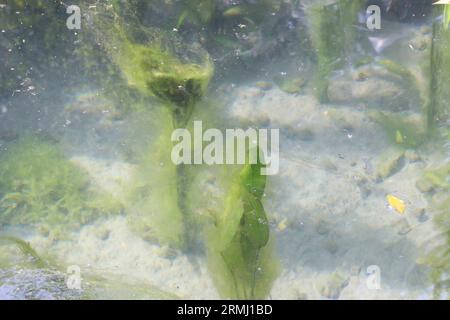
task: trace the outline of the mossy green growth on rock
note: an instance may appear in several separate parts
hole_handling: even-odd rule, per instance
[[[102,215],[120,212],[120,205],[109,196],[97,192],[91,188],[87,176],[78,168],[64,157],[57,147],[49,143],[33,137],[27,137],[7,147],[0,156],[0,224],[28,224],[32,223],[49,224],[60,224],[66,226],[83,224]]]
[[[254,165],[246,164],[239,173],[239,178],[233,182],[224,203],[224,211],[217,214],[214,226],[210,228],[207,245],[210,270],[220,294],[225,298],[240,299],[262,299],[266,298],[278,273],[278,263],[274,256],[270,235],[268,221],[262,202],[267,177],[260,175],[262,165],[259,163]]]
[[[426,126],[425,122],[420,115],[406,115],[394,113],[390,113],[375,111],[369,112],[369,117],[378,123],[385,131],[390,141],[397,146],[407,148],[415,148],[421,145],[427,138]]]
[[[424,174],[424,178],[435,188],[441,189],[444,190],[450,190],[450,164],[448,164],[444,166],[436,169],[430,170],[426,170]]]

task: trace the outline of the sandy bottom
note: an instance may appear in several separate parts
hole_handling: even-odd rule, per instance
[[[278,175],[270,177],[265,198],[265,207],[272,219],[272,230],[275,235],[278,253],[283,269],[270,294],[270,299],[419,299],[431,297],[431,286],[427,280],[427,269],[419,263],[427,244],[436,232],[425,198],[416,187],[416,182],[424,168],[438,161],[438,156],[410,150],[400,155],[387,140],[380,127],[368,118],[364,108],[326,105],[321,105],[310,95],[289,95],[275,88],[268,91],[249,86],[234,90],[234,101],[226,108],[228,118],[238,123],[277,128],[281,130],[280,171]],[[143,285],[149,285],[187,299],[215,299],[219,297],[207,269],[206,258],[200,255],[188,256],[145,241],[131,231],[124,216],[116,216],[84,226],[68,240],[54,242],[40,235],[29,239],[37,250],[46,250],[68,265],[78,265],[82,272],[119,275],[125,278],[136,279]],[[101,160],[81,154],[71,159],[87,170],[99,187],[118,197],[130,177],[134,165],[114,160]],[[403,216],[387,206],[386,194],[393,194],[405,201],[407,208]],[[402,165],[384,177],[379,167],[396,157],[402,157]],[[380,287],[370,287],[372,267],[380,271]]]

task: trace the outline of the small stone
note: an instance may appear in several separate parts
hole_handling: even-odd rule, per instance
[[[333,299],[338,299],[343,289],[348,286],[349,282],[349,278],[347,278],[338,273],[333,273],[330,277],[327,282],[320,287],[319,291],[322,296],[326,298]]]
[[[378,159],[376,169],[376,177],[377,181],[381,181],[393,175],[398,172],[404,167],[405,161],[404,153],[396,150],[392,150],[384,154]]]
[[[429,220],[429,218],[424,208],[422,208],[418,210],[417,211],[415,214],[416,217],[419,222],[421,223],[425,222]]]
[[[416,151],[412,150],[406,150],[404,156],[405,154],[405,158],[409,160],[411,162],[417,162],[422,160],[420,156]]]
[[[355,265],[351,267],[350,272],[351,276],[355,276],[355,277],[359,276],[360,273],[362,269],[361,266]]]
[[[265,91],[267,91],[273,88],[273,84],[269,82],[265,81],[259,81],[255,83],[254,86],[259,89]]]
[[[407,234],[408,233],[412,230],[412,228],[406,219],[402,219],[400,220],[394,224],[394,225],[397,230],[397,234],[402,236]]]
[[[358,81],[364,81],[368,79],[370,75],[366,72],[362,71],[360,72],[358,72],[355,76],[355,80]]]
[[[310,141],[314,140],[315,135],[312,129],[308,128],[302,128],[304,129],[300,129],[297,133],[299,139],[303,141]]]
[[[331,240],[326,242],[324,248],[325,246],[326,251],[333,255],[337,253],[339,248],[339,247],[336,241],[333,241]]]
[[[327,224],[324,220],[320,220],[316,227],[316,229],[317,233],[321,235],[325,235],[329,233],[329,228]]]
[[[419,179],[416,183],[416,188],[423,193],[428,193],[432,191],[433,191],[433,187],[432,183],[431,183],[426,179]]]
[[[97,236],[102,240],[107,240],[109,238],[110,234],[110,230],[109,230],[105,228],[100,228],[97,232]]]
[[[290,94],[296,94],[300,93],[306,82],[303,78],[287,78],[283,76],[284,77],[275,77],[274,80],[280,90]]]

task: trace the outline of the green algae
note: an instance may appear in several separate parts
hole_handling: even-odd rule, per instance
[[[133,15],[134,11],[127,9],[128,14],[120,16],[112,11],[107,15],[96,15],[92,18],[96,27],[93,31],[107,55],[120,72],[127,87],[134,90],[138,97],[133,100],[145,102],[134,110],[142,109],[147,98],[155,98],[169,113],[155,111],[160,122],[154,127],[160,130],[151,148],[141,153],[136,183],[139,190],[138,196],[130,200],[132,211],[131,220],[141,235],[178,248],[189,248],[191,240],[186,230],[189,230],[191,212],[187,209],[186,198],[187,191],[186,167],[182,165],[176,166],[171,162],[171,134],[173,129],[186,127],[197,104],[206,93],[214,68],[208,53],[196,43],[186,43],[173,33],[156,28],[142,25]],[[162,180],[166,182],[163,187],[159,186]],[[145,172],[152,172],[151,176]]]
[[[120,56],[117,61],[127,79],[130,86],[135,87],[143,93],[153,95],[165,101],[170,103],[169,107],[172,111],[176,127],[184,126],[187,122],[191,115],[195,104],[204,94],[210,78],[212,74],[212,65],[202,66],[195,64],[184,64],[169,54],[157,48],[138,44],[132,44],[128,42],[123,47],[123,52]]]
[[[449,193],[450,187],[450,163],[436,168],[431,168],[424,171],[422,180],[427,182],[430,186],[427,195],[432,197],[429,201],[430,210],[434,213],[434,222],[439,231],[439,240],[438,245],[433,248],[432,251],[425,256],[424,263],[431,267],[430,279],[434,285],[433,293],[435,298],[439,299],[442,293],[450,291],[448,275],[450,272],[450,231],[450,197]]]
[[[378,123],[385,131],[392,144],[405,148],[416,148],[425,142],[427,138],[426,126],[421,117],[409,117],[402,114],[388,113],[376,111],[369,112],[369,117]]]
[[[177,36],[166,31],[155,28],[139,26],[136,21],[125,21],[117,16],[107,18],[99,17],[95,18],[98,33],[97,37],[111,60],[121,72],[128,86],[137,89],[142,95],[156,97],[171,110],[175,127],[184,127],[188,121],[195,105],[205,94],[214,70],[213,65],[206,51],[196,44],[188,44],[180,40]]]
[[[448,83],[450,83],[450,72],[448,66],[450,63],[450,29],[436,20],[433,24],[433,35],[430,59],[430,99],[427,111],[427,119],[430,130],[450,119],[450,110],[448,102],[450,99],[450,93],[448,89]],[[436,10],[436,15],[442,14],[442,10]],[[444,10],[447,12],[449,6],[445,6]]]
[[[279,89],[289,94],[299,94],[302,92],[304,85],[305,87],[306,81],[302,78],[287,78],[282,76],[278,76],[274,78],[275,85],[276,84],[279,88]]]
[[[179,206],[177,183],[177,168],[171,161],[170,151],[172,144],[170,139],[172,129],[170,125],[171,116],[165,107],[153,112],[141,112],[135,115],[140,118],[140,123],[136,130],[136,135],[150,127],[155,131],[153,141],[148,144],[144,144],[139,147],[137,158],[137,167],[134,174],[134,179],[129,187],[130,193],[127,197],[126,204],[129,222],[132,227],[143,238],[149,240],[155,240],[163,244],[167,244],[173,247],[180,248],[184,245],[184,235],[183,214]]]
[[[17,237],[8,235],[0,235],[0,244],[11,244],[17,247],[24,256],[28,258],[27,260],[32,262],[33,266],[40,268],[44,268],[48,266],[48,263],[43,259],[40,256],[33,248],[29,243]]]
[[[56,225],[72,225],[83,224],[99,216],[120,212],[120,205],[109,196],[91,189],[87,175],[65,158],[58,148],[51,144],[33,137],[27,137],[7,147],[8,148],[0,157],[0,223],[5,224],[30,224],[34,223]]]
[[[333,4],[324,5],[323,3],[314,4],[307,12],[311,24],[310,35],[313,46],[316,52],[315,88],[318,99],[323,103],[328,102],[328,93],[329,79],[331,72],[345,65],[347,60],[353,55],[352,53],[357,37],[354,26],[356,22],[358,11],[362,8],[363,1],[345,0],[341,0]]]

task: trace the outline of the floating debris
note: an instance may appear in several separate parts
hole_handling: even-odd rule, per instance
[[[285,218],[279,222],[277,226],[277,230],[279,231],[283,231],[288,227],[288,223],[287,218]]]
[[[273,88],[273,84],[267,81],[259,81],[255,83],[254,86],[259,89],[265,91],[267,91]]]
[[[396,211],[400,214],[404,214],[406,209],[406,206],[404,201],[393,195],[388,195],[387,194],[386,199],[390,207]]]
[[[236,7],[232,7],[224,11],[223,14],[224,17],[238,17],[243,15],[243,11],[245,11],[241,8],[243,7],[237,6]]]
[[[301,78],[289,78],[281,76],[279,76],[274,78],[274,81],[279,88],[281,90],[287,93],[292,94],[297,94],[301,93],[302,89],[306,83],[305,79]]]

